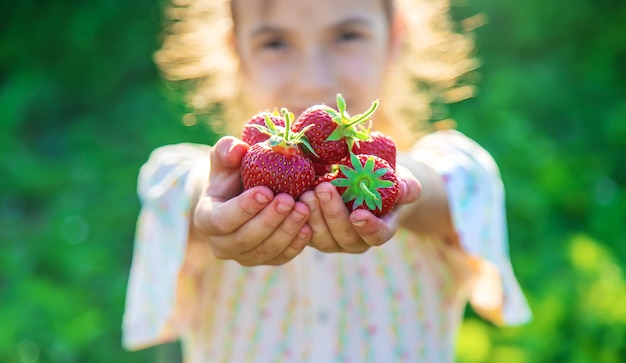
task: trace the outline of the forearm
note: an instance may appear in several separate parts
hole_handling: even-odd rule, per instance
[[[398,154],[398,164],[406,168],[417,178],[420,183],[422,188],[420,197],[416,202],[402,206],[401,211],[401,225],[405,228],[416,233],[438,235],[447,240],[456,240],[456,234],[453,225],[448,203],[445,187],[441,176],[428,166],[423,163],[416,161],[406,154]]]

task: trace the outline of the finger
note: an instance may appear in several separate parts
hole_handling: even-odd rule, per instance
[[[256,246],[251,250],[240,255],[237,259],[241,263],[245,265],[250,265],[267,264],[267,261],[275,259],[280,255],[285,253],[293,243],[292,249],[298,250],[303,248],[302,243],[306,244],[306,239],[303,241],[306,235],[300,236],[302,229],[305,225],[308,215],[308,208],[302,203],[296,203],[288,216],[272,234],[262,243]]]
[[[216,257],[223,259],[239,259],[240,256],[248,251],[252,250],[262,244],[269,234],[280,225],[292,207],[293,199],[287,195],[281,195],[281,197],[275,199],[265,208],[230,233],[215,234],[211,235],[210,244],[214,251]],[[249,262],[245,265],[259,264],[259,262],[255,263]]]
[[[223,202],[208,197],[200,198],[194,214],[194,223],[199,232],[205,236],[222,235],[231,233],[253,218],[266,207],[270,204],[274,197],[273,193],[269,188],[261,187],[255,187],[243,192],[238,196]]]
[[[370,246],[379,246],[391,239],[398,227],[398,214],[397,210],[394,210],[382,218],[378,218],[369,211],[361,209],[351,212],[350,220],[355,230],[366,244]]]
[[[355,231],[349,220],[350,213],[346,207],[341,197],[333,185],[329,183],[321,183],[314,189],[325,221],[331,234],[336,242],[344,249],[349,252],[362,252],[365,246],[360,237]]]
[[[241,160],[249,148],[247,144],[233,137],[223,137],[215,144],[210,153],[211,167],[209,175],[209,182],[204,195],[224,200],[231,198],[238,194],[242,188],[242,184],[240,180],[240,172]]]
[[[327,226],[317,197],[314,191],[307,191],[300,196],[300,201],[306,204],[310,212],[308,223],[312,230],[312,235],[309,244],[320,251],[329,253],[332,252],[337,252],[341,250],[341,248],[335,241]]]
[[[305,224],[301,229],[297,236],[281,254],[274,258],[265,262],[264,264],[271,265],[281,265],[286,263],[290,261],[294,258],[301,253],[308,244],[311,238],[312,234],[312,230],[309,225]]]
[[[212,171],[214,170],[218,171],[221,169],[214,169],[214,167],[231,169],[234,168],[240,168],[242,159],[249,147],[249,145],[235,137],[230,136],[226,136],[219,139],[213,147],[215,151],[212,155],[211,161],[212,163]]]
[[[239,251],[242,254],[247,251],[251,251],[260,245],[273,234],[291,213],[295,204],[294,198],[286,194],[279,194],[271,201],[269,205],[248,221],[239,228],[234,231],[232,238],[229,242],[229,246],[219,246],[222,248],[228,248]],[[265,253],[271,254],[275,250],[272,250]],[[265,248],[277,248],[272,245]],[[275,251],[277,255],[280,251]]]
[[[399,199],[397,204],[409,204],[417,201],[421,194],[422,188],[421,184],[413,175],[408,169],[404,167],[399,165],[397,169],[398,178],[400,190],[399,195]]]

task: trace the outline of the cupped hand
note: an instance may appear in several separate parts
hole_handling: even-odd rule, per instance
[[[334,252],[363,253],[373,246],[379,246],[390,240],[397,231],[400,218],[399,208],[403,205],[414,203],[418,200],[421,192],[421,186],[417,179],[407,170],[399,166],[397,171],[400,189],[400,197],[396,207],[389,213],[381,218],[377,217],[368,210],[358,209],[350,212],[346,207],[335,187],[328,182],[320,183],[314,190],[305,192],[299,199],[307,205],[310,211],[309,224],[314,232],[309,245],[323,252]]]
[[[299,254],[308,243],[312,234],[311,227],[306,223],[309,216],[309,208],[286,194],[273,195],[272,191],[265,187],[255,187],[242,192],[240,177],[241,161],[249,145],[233,137],[224,137],[217,142],[211,151],[211,168],[208,185],[198,202],[193,219],[193,229],[201,238],[209,243],[213,253],[217,258],[234,260],[245,266],[285,264]]]

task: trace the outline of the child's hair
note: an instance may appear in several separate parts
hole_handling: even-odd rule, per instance
[[[473,87],[466,76],[477,68],[477,61],[472,57],[473,43],[467,28],[459,32],[455,23],[449,16],[449,0],[382,0],[390,18],[393,7],[399,7],[406,19],[405,30],[406,36],[403,52],[397,64],[386,79],[385,90],[381,96],[376,128],[391,135],[404,148],[424,131],[428,130],[428,121],[439,118],[432,115],[432,104],[454,102],[473,96]],[[162,47],[155,55],[155,61],[166,79],[174,82],[183,81],[187,104],[194,111],[186,116],[186,122],[193,123],[206,114],[216,132],[238,135],[241,126],[248,116],[261,110],[250,110],[240,91],[238,73],[238,61],[227,43],[227,35],[233,26],[232,0],[173,0],[166,10],[166,17],[169,21],[163,35]],[[221,110],[224,122],[220,122],[211,114]]]

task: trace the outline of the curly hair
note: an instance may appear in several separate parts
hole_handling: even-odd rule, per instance
[[[469,28],[457,30],[457,25],[449,15],[449,0],[382,0],[390,19],[393,11],[400,10],[405,17],[405,41],[401,57],[387,78],[381,98],[379,114],[376,127],[395,138],[400,147],[407,146],[422,134],[429,131],[429,121],[433,120],[432,105],[459,101],[471,97],[475,91],[472,83],[462,78],[478,68],[478,62],[473,56],[473,40]],[[166,23],[162,40],[162,46],[155,54],[155,62],[166,80],[182,84],[186,96],[184,100],[193,112],[185,116],[187,123],[195,123],[204,115],[217,133],[237,133],[247,115],[257,111],[248,109],[240,87],[238,59],[227,44],[227,36],[235,26],[232,11],[232,0],[171,0],[165,12]],[[477,24],[476,18],[464,24]],[[214,112],[221,112],[217,118]]]

